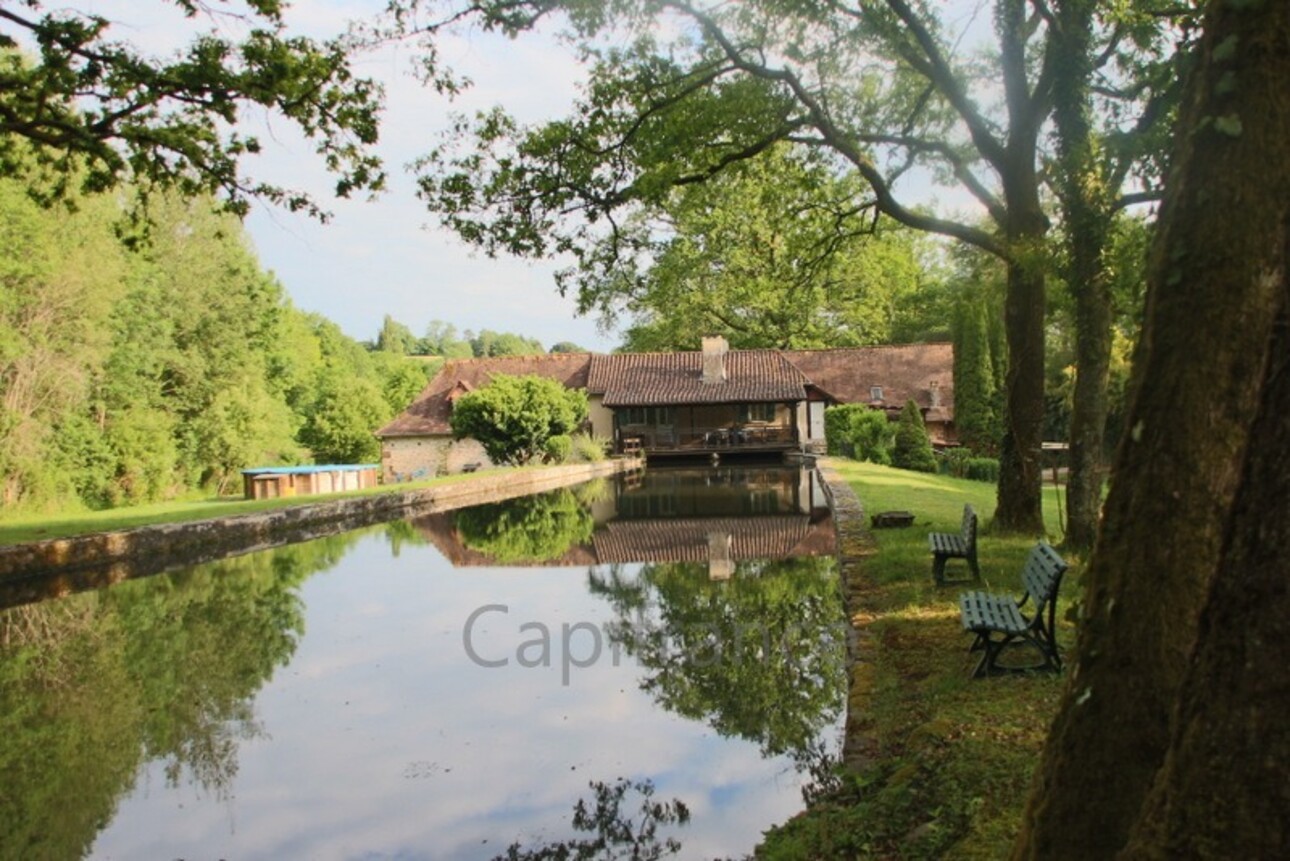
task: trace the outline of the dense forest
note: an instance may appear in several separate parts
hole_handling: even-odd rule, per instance
[[[216,213],[209,198],[152,197],[147,205],[151,224],[145,235],[130,236],[118,197],[82,195],[50,208],[33,201],[23,180],[0,180],[0,468],[5,508],[44,508],[78,503],[98,507],[162,499],[197,490],[224,490],[242,467],[267,463],[362,462],[380,457],[373,430],[408,404],[425,383],[428,364],[369,347],[344,334],[335,323],[292,306],[282,285],[261,268],[237,218]]]

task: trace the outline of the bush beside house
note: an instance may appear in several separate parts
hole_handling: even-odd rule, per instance
[[[580,427],[589,414],[586,392],[567,388],[558,381],[534,375],[514,376],[497,373],[486,386],[466,394],[456,400],[451,419],[452,434],[458,439],[469,437],[479,440],[494,463],[521,464],[567,457],[572,445],[569,435]]]
[[[908,400],[897,424],[891,459],[891,464],[899,468],[922,472],[937,472],[936,460],[920,409],[913,400]]]

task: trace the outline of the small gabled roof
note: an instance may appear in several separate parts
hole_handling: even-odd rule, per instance
[[[702,379],[703,353],[696,352],[593,355],[587,387],[590,393],[601,395],[606,407],[716,404],[721,403],[794,402],[805,400],[808,380],[781,352],[773,350],[733,350],[724,355],[726,378],[723,382],[705,383]]]
[[[929,410],[929,419],[945,420],[953,415],[953,346],[949,343],[931,343],[817,350],[784,350],[785,357],[801,370],[814,386],[835,400],[844,403],[873,403],[872,388],[879,385],[883,388],[881,404],[899,409],[911,398],[921,405],[932,405],[932,388],[939,389],[939,405]]]
[[[586,389],[591,357],[588,353],[515,356],[448,360],[407,409],[376,432],[378,438],[410,436],[439,435],[451,433],[452,403],[463,394],[486,385],[497,374],[516,376],[533,375],[556,380],[571,389]]]

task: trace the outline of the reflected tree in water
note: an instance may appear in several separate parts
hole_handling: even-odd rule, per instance
[[[188,780],[221,798],[231,794],[239,743],[259,733],[252,702],[257,690],[290,658],[303,631],[303,612],[297,588],[305,578],[336,563],[357,537],[349,534],[225,560],[185,571],[121,583],[113,587],[0,612],[0,774],[0,858],[82,857],[112,816],[119,799],[131,789],[140,766],[151,761],[163,761],[169,782]]]
[[[618,618],[606,628],[612,643],[634,656],[646,673],[640,685],[662,706],[687,718],[704,721],[722,735],[756,741],[765,756],[788,754],[804,769],[822,756],[822,731],[839,717],[845,701],[845,649],[844,612],[831,557],[740,563],[730,580],[710,580],[705,566],[693,564],[646,565],[635,578],[624,577],[621,569],[590,573],[590,590],[608,599]]]
[[[598,781],[590,784],[595,798],[589,806],[586,799],[579,799],[574,806],[572,825],[575,830],[591,835],[587,837],[576,837],[527,849],[517,842],[511,845],[505,854],[497,856],[492,861],[617,861],[624,858],[633,861],[652,861],[679,853],[682,844],[673,837],[659,838],[659,826],[684,826],[690,819],[689,809],[678,798],[665,802],[654,801],[654,785],[648,780],[635,782],[620,778],[613,786]],[[629,793],[640,796],[639,806],[634,815],[622,808]]]
[[[544,562],[558,559],[575,546],[589,542],[595,527],[594,518],[571,490],[562,490],[464,509],[455,514],[455,524],[464,544],[501,564]]]

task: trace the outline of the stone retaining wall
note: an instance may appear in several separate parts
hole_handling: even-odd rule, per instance
[[[617,459],[599,462],[475,476],[438,486],[305,504],[283,509],[208,520],[150,526],[0,547],[0,603],[2,607],[173,568],[328,535],[413,514],[432,513],[536,493],[640,468],[641,460]]]
[[[877,552],[877,546],[864,514],[863,505],[851,487],[832,466],[828,457],[820,461],[818,469],[828,496],[838,537],[839,574],[848,621],[848,706],[842,756],[845,766],[858,770],[875,757],[878,749],[872,718],[871,699],[876,676],[873,660],[872,634],[867,627],[873,616],[866,604],[866,596],[873,586],[865,570],[865,560]]]

